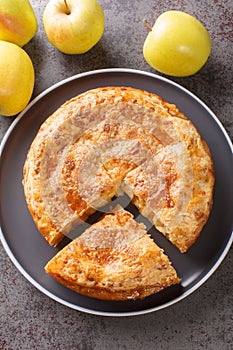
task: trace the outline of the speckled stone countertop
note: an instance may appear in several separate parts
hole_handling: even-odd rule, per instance
[[[217,271],[197,290],[188,297],[168,308],[152,313],[139,316],[119,318],[91,315],[71,309],[51,299],[32,286],[17,270],[0,243],[0,350],[62,349],[67,350],[79,349],[84,350],[122,349],[134,350],[145,349],[168,350],[193,349],[228,350],[233,349],[233,301],[232,297],[233,273],[233,250],[231,249]],[[47,0],[30,0],[38,18],[39,27],[36,36],[24,47],[34,63],[36,78],[33,98],[53,84],[78,73],[97,69],[119,67],[138,69],[159,74],[147,65],[142,55],[142,46],[147,34],[143,24],[144,17],[152,24],[159,14],[170,9],[175,9],[185,11],[197,17],[208,28],[212,41],[212,52],[206,64],[196,75],[185,78],[170,78],[195,94],[210,107],[222,123],[232,140],[233,136],[232,102],[233,98],[232,88],[233,84],[232,55],[233,4],[231,0],[209,0],[205,1],[195,0],[189,1],[183,0],[115,1],[99,0],[104,10],[106,19],[104,36],[98,44],[86,54],[70,56],[59,52],[49,44],[44,31],[42,21],[43,11]],[[0,138],[1,140],[14,118],[0,117]]]

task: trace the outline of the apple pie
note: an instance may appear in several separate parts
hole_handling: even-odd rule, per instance
[[[60,107],[43,123],[30,148],[25,162],[23,183],[27,205],[40,232],[51,245],[56,245],[77,225],[84,221],[99,208],[111,201],[113,197],[126,193],[141,213],[182,252],[186,252],[197,239],[209,216],[212,204],[214,177],[213,163],[208,147],[191,121],[179,111],[176,106],[165,101],[155,94],[129,87],[104,87],[87,91],[73,98]],[[77,244],[81,244],[79,239]]]
[[[121,208],[117,208],[115,211],[105,214],[103,218],[91,226],[77,238],[67,245],[52,258],[45,267],[46,272],[58,281],[67,287],[81,294],[100,299],[109,300],[119,300],[140,299],[156,293],[168,287],[181,282],[175,270],[172,266],[168,258],[149,236],[145,230],[144,225],[138,223],[133,219],[133,215]]]

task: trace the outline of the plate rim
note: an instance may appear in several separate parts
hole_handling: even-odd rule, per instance
[[[38,283],[21,265],[16,258],[8,245],[7,241],[0,225],[0,239],[4,249],[12,262],[22,275],[35,287],[44,294],[59,303],[77,311],[84,312],[88,314],[96,315],[100,316],[121,317],[143,315],[164,309],[184,299],[191,294],[207,281],[214,272],[216,271],[223,261],[228,253],[233,243],[233,230],[230,237],[222,252],[215,263],[203,277],[188,290],[172,300],[161,305],[149,308],[144,310],[121,312],[115,312],[92,310],[81,306],[75,305],[59,297],[58,297]],[[186,93],[199,103],[208,113],[212,117],[222,133],[233,155],[233,146],[230,137],[221,122],[210,108],[198,97],[193,93],[181,85],[165,77],[146,71],[128,68],[107,68],[105,69],[100,69],[79,73],[64,79],[52,85],[37,95],[15,119],[11,124],[4,135],[0,145],[0,157],[11,134],[19,122],[30,108],[46,95],[57,88],[73,80],[79,79],[83,77],[97,75],[95,74],[118,73],[129,73],[139,75],[147,76],[151,78],[157,79],[172,85]]]

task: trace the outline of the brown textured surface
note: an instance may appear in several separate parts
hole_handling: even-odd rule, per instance
[[[138,317],[120,319],[100,317],[84,314],[68,308],[51,300],[33,287],[17,270],[10,261],[1,245],[0,248],[0,349],[9,350],[21,349],[25,350],[38,349],[102,350],[110,348],[114,350],[124,349],[133,350],[153,349],[162,350],[198,349],[217,350],[221,349],[228,350],[232,349],[232,334],[233,330],[232,305],[233,254],[231,249],[225,260],[213,276],[196,292],[181,302],[171,307],[152,314]],[[46,0],[31,0],[39,20],[39,30],[35,37],[25,48],[35,64],[36,76],[35,96],[54,83],[77,73],[99,68],[118,67],[137,68],[148,71],[154,72],[145,62],[142,55],[142,47],[146,34],[142,21],[146,17],[151,24],[161,12],[170,9],[184,10],[194,15],[205,24],[210,34],[213,44],[211,56],[202,70],[193,77],[172,79],[192,91],[210,107],[223,124],[233,141],[232,101],[232,18],[233,6],[231,0],[181,1],[162,0],[156,1],[124,1],[110,2],[106,0],[100,0],[106,14],[106,27],[103,39],[93,50],[82,56],[68,56],[60,54],[47,42],[42,25],[42,15]],[[13,119],[0,118],[0,131],[3,136]]]

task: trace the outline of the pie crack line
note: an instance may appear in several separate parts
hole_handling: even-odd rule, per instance
[[[122,191],[126,193],[141,213],[183,253],[187,251],[197,239],[208,219],[212,205],[214,181],[214,173],[213,164],[208,147],[190,120],[179,111],[175,105],[167,103],[155,94],[129,87],[107,87],[90,90],[73,98],[57,109],[42,125],[30,147],[24,167],[24,176],[23,183],[27,205],[39,230],[49,244],[56,245],[77,225],[85,220],[114,196],[121,195]]]

